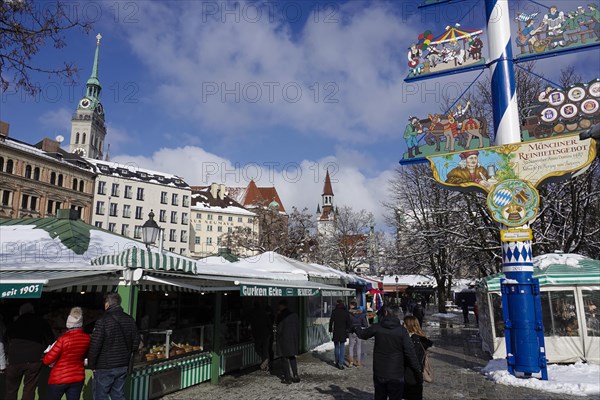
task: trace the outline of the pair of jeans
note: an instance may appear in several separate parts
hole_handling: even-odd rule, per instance
[[[38,384],[38,380],[42,366],[42,362],[26,362],[28,363],[10,364],[8,365],[6,371],[6,400],[17,400],[18,391],[22,380],[24,385],[22,395],[22,400],[35,400],[35,394]]]
[[[60,400],[65,393],[66,395],[66,400],[79,400],[81,392],[84,386],[84,381],[80,381],[82,382],[78,382],[67,384],[49,384],[48,387],[46,400]]]
[[[375,376],[373,377],[374,383],[374,390],[375,388],[374,400],[401,400],[403,396],[404,386],[404,380],[383,378]]]
[[[125,400],[125,383],[128,367],[123,367],[108,369],[96,369],[94,373],[93,388],[94,400],[108,400],[109,396],[111,400]]]
[[[343,342],[336,342],[338,341],[334,342],[335,350],[335,361],[336,365],[341,366],[344,364],[345,356],[345,341]]]
[[[362,341],[355,333],[351,333],[349,337],[349,359],[354,361],[358,363],[361,361],[361,357],[362,351],[361,347],[362,345]],[[354,350],[356,347],[356,357],[354,357]]]

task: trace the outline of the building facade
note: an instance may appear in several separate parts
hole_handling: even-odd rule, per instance
[[[68,153],[61,149],[59,142],[49,139],[45,139],[35,145],[28,144],[8,137],[8,125],[4,124],[3,133],[0,137],[0,218],[39,218],[55,216],[58,209],[72,209],[77,211],[80,218],[87,223],[91,222],[94,180],[95,174],[93,166],[77,155]]]
[[[231,250],[232,244],[228,240],[234,233],[246,235],[250,238],[258,236],[259,223],[256,214],[246,209],[227,194],[225,185],[213,183],[208,187],[194,187],[190,211],[191,215],[190,226],[190,256],[201,258],[216,254],[225,249]],[[246,249],[235,249],[236,254],[240,256],[248,256],[255,255],[253,251]]]
[[[189,244],[189,233],[191,189],[188,184],[179,177],[160,172],[142,169],[134,166],[99,160],[87,159],[96,169],[98,175],[95,182],[94,193],[94,203],[92,217],[92,223],[96,226],[124,236],[142,240],[142,226],[152,210],[155,215],[154,219],[163,231],[163,249],[182,254],[188,254]]]

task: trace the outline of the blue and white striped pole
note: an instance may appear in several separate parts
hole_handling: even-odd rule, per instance
[[[548,380],[546,364],[543,324],[541,317],[541,305],[539,281],[533,278],[533,265],[531,241],[502,242],[503,270],[506,280],[502,282],[502,297],[508,370],[512,374],[519,372],[529,376],[533,373],[542,372],[542,379]],[[516,93],[508,0],[486,0],[487,33],[489,42],[492,78],[492,91],[495,144],[500,145],[521,142],[520,127]]]
[[[520,128],[514,72],[508,0],[486,0],[487,33],[489,43],[492,78],[493,115],[494,121],[495,143],[498,145],[521,142]]]

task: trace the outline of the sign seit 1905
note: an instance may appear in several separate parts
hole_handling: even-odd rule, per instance
[[[0,284],[0,298],[4,299],[7,298],[39,298],[41,297],[43,285],[41,284]]]

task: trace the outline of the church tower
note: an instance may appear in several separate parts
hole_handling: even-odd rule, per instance
[[[98,68],[100,40],[102,37],[99,33],[96,37],[97,43],[92,71],[91,75],[86,84],[86,94],[79,102],[75,113],[72,118],[72,124],[69,151],[93,159],[103,159],[104,144],[106,133],[104,110],[100,100],[101,86],[98,77]]]
[[[322,199],[321,208],[317,207],[318,212],[321,211],[317,223],[317,230],[319,235],[330,235],[334,233],[335,213],[333,203],[334,194],[332,188],[329,172],[327,170],[322,196],[321,194]]]

